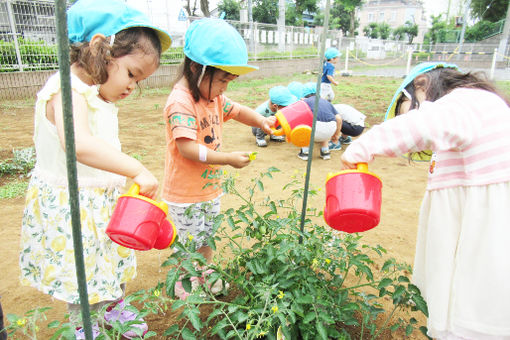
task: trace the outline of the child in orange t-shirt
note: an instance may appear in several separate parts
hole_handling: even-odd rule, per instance
[[[223,122],[234,119],[249,126],[258,127],[270,134],[271,128],[275,123],[275,117],[264,117],[248,107],[235,103],[223,95],[230,81],[257,68],[247,64],[248,59],[246,46],[240,34],[224,20],[205,18],[193,22],[186,32],[184,50],[185,58],[182,71],[168,98],[165,108],[167,150],[166,154],[163,199],[168,204],[170,216],[174,222],[181,238],[193,237],[200,252],[209,263],[213,253],[206,240],[213,236],[213,219],[220,213],[220,197],[223,191],[219,188],[221,169],[218,165],[229,165],[236,168],[243,168],[250,163],[248,152],[221,152]],[[176,294],[183,298],[188,294],[182,291],[182,285],[180,281],[176,285]]]

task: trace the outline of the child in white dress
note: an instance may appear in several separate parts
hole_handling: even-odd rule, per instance
[[[68,10],[68,26],[71,45],[71,79],[82,240],[89,302],[92,309],[96,310],[114,301],[123,305],[124,284],[136,277],[136,264],[134,251],[113,243],[104,232],[127,176],[140,186],[140,192],[147,197],[155,197],[159,184],[154,175],[137,160],[122,152],[118,134],[117,108],[114,103],[130,95],[138,83],[153,73],[159,65],[161,52],[169,47],[171,40],[168,34],[152,26],[145,15],[119,1],[80,0]],[[50,77],[38,94],[35,109],[34,141],[36,150],[36,164],[28,187],[22,224],[20,264],[22,285],[31,286],[60,300],[67,302],[72,321],[77,321],[80,309],[80,302],[76,275],[69,200],[68,196],[66,162],[60,77],[58,73]],[[129,338],[140,335],[148,330],[143,320],[123,335]],[[134,314],[126,310],[118,317],[124,321],[133,320]],[[77,328],[76,338],[84,338],[83,329]],[[108,315],[118,314],[118,307]],[[95,337],[98,332],[96,324],[93,328]]]
[[[418,155],[422,160],[428,153],[416,154],[424,150],[431,150],[433,154],[430,165],[427,189],[420,211],[413,279],[428,304],[428,335],[436,339],[497,340],[510,339],[510,209],[510,103],[481,75],[459,72],[454,64],[424,63],[415,67],[396,93],[388,111],[387,117],[397,116],[369,130],[350,145],[342,155],[343,168],[354,168],[356,163],[372,161],[375,155],[393,156],[408,153],[411,158]]]

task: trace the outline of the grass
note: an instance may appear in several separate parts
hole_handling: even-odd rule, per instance
[[[16,180],[12,182],[10,182],[2,186],[0,186],[0,199],[8,199],[20,197],[24,195],[25,195],[26,190],[28,185],[28,181],[24,181]]]

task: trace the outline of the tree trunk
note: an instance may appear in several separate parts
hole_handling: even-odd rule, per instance
[[[355,37],[355,9],[353,9],[350,13],[350,23],[349,36],[351,37]]]
[[[209,1],[207,0],[200,0],[200,7],[202,12],[205,17],[210,17],[209,5]]]

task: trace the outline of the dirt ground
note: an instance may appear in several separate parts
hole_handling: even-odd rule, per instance
[[[363,242],[375,245],[379,244],[389,251],[387,256],[409,264],[413,263],[419,204],[425,189],[427,164],[421,163],[410,164],[404,158],[379,158],[369,165],[370,170],[379,175],[383,183],[383,197],[381,221],[379,226],[364,233]],[[1,200],[0,238],[4,244],[0,251],[0,265],[3,269],[0,280],[1,303],[5,312],[20,315],[33,308],[47,306],[53,307],[47,314],[49,320],[61,320],[65,312],[65,304],[31,288],[20,286],[18,260],[20,229],[24,201],[24,197]],[[120,129],[123,151],[140,156],[143,163],[160,179],[163,175],[164,153],[164,128],[162,111],[169,89],[157,91],[148,91],[140,97],[133,96],[119,103],[120,111]],[[299,149],[291,144],[270,142],[268,148],[257,148],[249,128],[234,121],[225,123],[223,151],[258,151],[258,157],[252,164],[240,171],[227,167],[227,171],[238,171],[240,175],[238,179],[241,187],[262,171],[273,165],[281,170],[273,180],[265,183],[265,192],[273,198],[282,197],[281,188],[296,171],[304,174],[307,164],[296,156]],[[370,115],[368,121],[369,125],[379,122],[394,91],[402,80],[387,80],[379,85],[377,78],[361,77],[351,77],[342,81],[347,89],[349,84],[357,86],[358,91],[338,90],[336,98],[343,98],[342,102],[352,105]],[[33,113],[33,101],[20,101],[0,104],[0,152],[32,145]],[[165,278],[167,272],[159,266],[172,250],[137,252],[138,264],[138,277],[128,285],[128,293],[152,287]],[[311,188],[322,188],[318,196],[311,197],[307,206],[322,209],[324,202],[324,186],[327,173],[340,171],[339,158],[343,151],[333,151],[331,161],[320,160],[316,147],[311,172]],[[255,81],[249,86],[232,86],[228,93],[229,97],[253,108],[264,99],[270,86],[289,83],[290,79],[282,79],[280,83],[266,84],[262,81]],[[226,195],[222,200],[222,208],[236,207],[238,203]],[[298,80],[314,81],[316,77],[302,75]],[[39,339],[48,339],[50,332],[44,331]],[[416,331],[411,338],[416,339],[425,338]],[[154,319],[149,319],[149,327]],[[169,327],[173,320],[168,320]],[[425,323],[422,317],[420,323]]]

